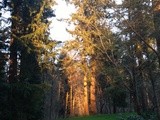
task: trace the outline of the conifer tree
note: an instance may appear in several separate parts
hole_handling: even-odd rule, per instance
[[[10,40],[9,51],[9,61],[8,82],[7,86],[3,86],[6,90],[4,91],[8,93],[4,96],[9,99],[5,101],[7,105],[2,113],[7,113],[2,117],[5,119],[21,120],[22,119],[38,119],[38,120],[43,118],[43,99],[44,91],[42,85],[40,84],[42,80],[41,77],[42,74],[41,69],[41,65],[42,61],[45,62],[43,57],[40,55],[42,54],[44,55],[53,54],[52,48],[55,43],[49,40],[49,26],[50,22],[48,20],[49,17],[53,17],[54,13],[51,7],[54,3],[54,1],[47,0],[43,1],[35,0],[36,1],[31,0],[27,0],[21,1],[14,0],[10,1],[5,0],[3,1],[9,12],[10,10],[11,18],[7,20],[11,20],[10,32],[8,28],[9,35],[9,39],[5,37],[5,40]],[[52,56],[47,60],[51,60]],[[50,63],[51,61],[47,62]]]
[[[50,43],[48,39],[48,32],[49,22],[46,18],[51,17],[54,15],[52,9],[51,11],[51,7],[54,2],[50,1],[22,1],[24,2],[16,1],[12,1],[13,8],[12,11],[12,26],[11,31],[12,29],[11,36],[10,53],[11,53],[10,57],[10,61],[14,61],[10,63],[10,75],[11,79],[18,74],[20,74],[20,79],[26,80],[28,79],[31,83],[35,80],[40,81],[40,72],[39,63],[38,59],[42,59],[37,55],[41,54],[42,50],[44,54],[47,50],[45,51],[47,44]],[[18,51],[20,54],[19,56],[21,60],[20,69],[20,73],[17,73],[18,64],[17,63],[17,56]],[[12,53],[14,54],[16,55],[12,55]],[[11,57],[13,56],[14,58]],[[14,75],[11,74],[13,73]]]

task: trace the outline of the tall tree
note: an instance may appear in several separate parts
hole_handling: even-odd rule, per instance
[[[17,76],[18,73],[16,72],[18,67],[17,62],[17,53],[19,50],[20,55],[19,55],[21,60],[20,71],[20,79],[22,80],[29,79],[30,82],[33,82],[33,79],[38,81],[39,79],[40,81],[40,68],[37,67],[39,66],[38,59],[38,54],[40,54],[42,50],[46,52],[45,49],[47,48],[42,47],[44,43],[44,46],[49,43],[48,36],[48,30],[49,22],[46,18],[51,17],[54,15],[52,10],[51,9],[51,8],[53,1],[25,1],[22,2],[18,1],[11,1],[13,2],[12,7],[12,25],[11,30],[12,30],[11,34],[10,53],[11,53],[10,57],[10,61],[12,61],[10,67],[10,76],[12,80],[13,76]],[[24,67],[25,69],[27,71],[24,71]],[[12,73],[14,74],[16,75],[12,75]],[[33,58],[30,60],[28,59]],[[14,55],[11,54],[14,53]],[[14,58],[11,57],[13,56]],[[33,73],[36,72],[38,73]]]
[[[159,63],[160,65],[160,56],[159,58],[160,54],[159,56],[160,50],[160,45],[159,41],[160,37],[159,32],[160,34],[160,26],[159,28],[160,22],[159,23],[160,19],[160,2],[157,0],[152,0],[153,8],[153,17],[155,18],[153,18],[155,30],[155,35],[157,46],[158,55]]]
[[[1,108],[0,109],[0,118],[3,119],[7,118],[7,114],[6,114],[8,110],[8,91],[9,85],[6,84],[7,80],[7,73],[8,65],[7,67],[8,55],[8,46],[9,32],[10,28],[9,27],[9,23],[6,15],[4,15],[4,11],[6,11],[9,9],[6,6],[5,1],[1,1],[0,4],[0,91],[1,89],[0,98],[0,104]]]
[[[159,67],[160,65],[160,1],[156,0],[152,0],[153,10],[153,17],[155,32],[155,36],[157,48],[158,56]],[[160,109],[159,105],[160,107],[159,102],[157,106],[156,104],[157,108],[158,113],[157,111],[158,117],[160,120]],[[159,94],[158,95],[159,97]]]
[[[7,108],[8,113],[2,117],[5,119],[18,119],[16,120],[25,119],[42,119],[43,115],[42,112],[43,104],[43,100],[44,90],[41,83],[42,83],[41,75],[42,75],[41,69],[42,63],[46,64],[44,57],[40,56],[41,54],[45,55],[52,54],[51,46],[55,44],[54,42],[50,41],[49,36],[49,26],[50,22],[48,20],[49,17],[53,17],[54,13],[51,7],[54,3],[54,1],[36,1],[28,0],[20,1],[14,0],[10,1],[4,0],[4,4],[6,5],[10,12],[11,18],[10,17],[11,22],[10,31],[8,30],[10,37],[5,39],[10,41],[9,50],[9,63],[8,82],[10,83],[3,87],[7,88],[6,93],[8,94],[4,95],[9,99],[6,100],[7,104]],[[53,58],[53,54],[49,59],[51,60],[46,62],[51,63]]]

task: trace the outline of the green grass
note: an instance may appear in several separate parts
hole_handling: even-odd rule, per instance
[[[107,114],[95,115],[90,116],[76,117],[75,117],[64,119],[62,120],[119,120],[119,118],[123,117],[123,118],[128,116],[131,115],[136,114],[134,113],[124,113],[120,114],[121,113],[117,114],[109,114],[111,115]]]

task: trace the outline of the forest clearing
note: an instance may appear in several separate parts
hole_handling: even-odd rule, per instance
[[[0,0],[0,120],[57,120],[62,118],[65,120],[118,120],[160,120],[160,0]],[[64,6],[73,6],[73,11],[66,19],[65,17],[70,8],[64,10]],[[65,36],[64,31],[60,31],[55,21],[59,22],[59,27],[62,26],[70,37],[69,39]],[[60,7],[63,11],[59,13],[56,12],[57,6],[63,3],[65,5]],[[50,36],[62,35],[65,40],[59,39],[54,39]],[[51,32],[52,27],[58,30],[54,32]],[[58,17],[60,13],[62,17]],[[67,27],[64,22],[68,25]]]

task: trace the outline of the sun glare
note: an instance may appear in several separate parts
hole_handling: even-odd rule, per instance
[[[69,28],[71,29],[73,26],[70,26],[65,20],[69,18],[70,16],[75,10],[74,6],[69,4],[66,4],[66,2],[61,0],[58,0],[57,3],[56,7],[55,5],[53,9],[55,10],[56,17],[54,18],[53,18],[51,26],[50,24],[51,31],[50,29],[51,34],[52,35],[50,35],[53,40],[64,41],[71,39],[72,37],[71,35],[67,33],[66,29]]]

